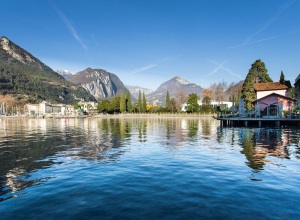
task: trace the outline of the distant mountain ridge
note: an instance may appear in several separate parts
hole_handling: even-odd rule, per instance
[[[68,70],[57,70],[56,72],[60,74],[62,76],[67,80],[73,76],[75,74]]]
[[[100,100],[110,98],[122,93],[123,90],[127,93],[127,89],[123,83],[115,74],[111,73],[108,72],[102,69],[96,69],[88,68],[84,70],[77,73],[69,78],[67,79],[71,82],[82,87],[92,95],[98,100]]]
[[[147,101],[152,104],[161,105],[159,106],[165,105],[166,94],[167,92],[168,91],[171,98],[175,96],[177,92],[182,91],[183,91],[187,94],[196,93],[200,98],[202,95],[202,87],[193,83],[191,83],[184,79],[179,76],[176,76],[171,79],[163,83],[159,86],[157,90],[147,95],[146,96]]]
[[[56,72],[28,52],[12,42],[7,37],[0,37],[0,94],[13,94],[23,96],[30,102],[38,102],[45,100],[57,103],[66,103],[73,104],[81,100],[91,101],[96,99],[88,93],[82,88],[75,85],[69,82]]]
[[[146,96],[147,95],[153,92],[153,90],[137,86],[135,86],[125,85],[128,90],[129,90],[131,94],[134,98],[138,99],[139,92],[140,90],[142,94],[143,92]]]

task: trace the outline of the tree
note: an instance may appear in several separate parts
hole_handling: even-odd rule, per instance
[[[214,111],[213,107],[211,105],[211,101],[212,101],[210,97],[209,96],[205,96],[202,100],[202,102],[201,111],[206,112],[210,112]]]
[[[120,112],[122,113],[126,111],[126,99],[124,91],[123,90],[121,95],[120,102]]]
[[[102,101],[98,103],[97,108],[98,111],[103,113],[107,113],[110,105],[110,102],[107,100],[102,100]]]
[[[137,105],[137,110],[140,114],[142,110],[142,97],[140,89],[139,91]]]
[[[127,91],[126,104],[126,106],[127,112],[131,112],[132,110],[131,95],[129,91]]]
[[[175,96],[176,110],[179,111],[180,111],[183,105],[183,104],[187,102],[187,97],[188,97],[185,91],[183,90],[181,90],[177,92],[176,91]]]
[[[187,112],[192,113],[197,112],[199,108],[198,102],[199,98],[197,94],[193,93],[188,96],[187,105]]]
[[[245,107],[245,108],[249,110],[254,108],[254,104],[253,104],[256,99],[256,94],[254,88],[254,84],[257,83],[261,83],[272,82],[272,80],[268,74],[264,62],[263,62],[259,59],[254,62],[251,67],[247,75],[242,88],[242,98],[244,99]]]
[[[206,96],[202,99],[202,104],[205,106],[210,106],[211,105],[211,101],[212,101],[210,97]]]
[[[175,98],[171,98],[170,103],[170,107],[173,114],[174,111],[178,111],[176,109],[176,99]]]
[[[109,111],[107,112],[112,113],[119,113],[120,111],[120,96],[116,96],[114,97],[110,100]]]
[[[146,113],[147,107],[147,103],[146,98],[144,93],[143,91],[142,97],[143,95],[142,104],[142,113]]]
[[[166,98],[166,103],[165,107],[167,111],[170,111],[171,107],[171,105],[169,91],[167,91]]]
[[[285,76],[282,70],[281,73],[279,82],[282,84],[286,83],[285,82]]]

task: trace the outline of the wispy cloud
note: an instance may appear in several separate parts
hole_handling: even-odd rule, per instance
[[[258,40],[245,43],[240,44],[235,46],[230,47],[227,49],[231,49],[244,46],[251,44],[260,42],[269,40],[277,38],[281,36],[282,35],[277,35],[279,36],[275,36],[271,37]]]
[[[279,35],[261,39],[257,40],[253,40],[253,38],[257,36],[261,33],[268,29],[275,21],[291,7],[296,1],[297,0],[292,0],[288,1],[283,5],[279,8],[278,12],[271,18],[259,29],[254,33],[246,38],[241,44],[227,48],[230,49],[236,48],[260,42],[274,39],[285,35],[287,34],[281,35]]]
[[[130,73],[134,74],[146,71],[152,69],[165,62],[174,60],[176,58],[165,58],[161,60],[156,63],[149,64],[135,69],[133,69]]]
[[[71,23],[70,21],[63,12],[58,9],[59,8],[54,7],[55,10],[64,24],[65,25],[72,36],[79,44],[84,50],[87,50],[87,47],[86,46],[82,41],[74,27]]]
[[[147,70],[155,68],[158,64],[148,64],[150,65],[146,65],[142,67],[132,70],[131,73],[134,74],[146,71]]]
[[[98,45],[99,47],[99,44],[94,35],[92,33],[91,36],[94,41],[97,47]]]
[[[259,29],[254,33],[248,37],[246,39],[243,43],[243,44],[247,45],[247,43],[251,42],[254,37],[255,37],[266,30],[267,29],[283,14],[284,14],[286,10],[292,6],[296,1],[297,0],[290,0],[280,7],[278,13],[277,11],[276,15],[271,18]]]
[[[233,72],[231,69],[227,68],[224,65],[229,61],[225,61],[221,63],[218,63],[218,62],[211,60],[207,60],[211,63],[215,65],[216,65],[216,69],[215,67],[208,75],[207,73],[207,76],[211,76],[215,74],[221,70],[226,72],[231,75],[240,79],[242,79],[242,76]]]

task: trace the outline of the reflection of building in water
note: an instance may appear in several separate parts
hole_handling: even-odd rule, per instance
[[[277,129],[259,128],[255,129],[245,128],[240,128],[218,127],[218,133],[217,138],[218,142],[229,142],[231,146],[238,146],[242,147],[241,153],[244,154],[247,160],[247,165],[251,168],[257,171],[263,169],[264,165],[272,160],[272,157],[281,158],[290,158],[290,153],[287,147],[291,145],[293,140],[290,134],[290,130],[284,129]]]
[[[249,162],[248,164],[251,168],[256,169],[261,169],[266,162],[266,157],[271,156],[281,158],[289,158],[289,153],[286,147],[289,143],[289,138],[288,133],[283,133],[283,130],[279,129],[275,130],[276,129],[262,129],[250,130],[248,129],[241,133],[241,137],[243,140],[243,148],[242,153],[244,153],[246,157]]]

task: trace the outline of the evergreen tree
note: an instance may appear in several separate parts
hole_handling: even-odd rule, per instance
[[[171,108],[171,104],[170,100],[169,91],[167,91],[166,98],[166,106],[165,107],[168,112]]]
[[[140,89],[139,91],[138,98],[137,106],[137,110],[140,114],[142,110],[142,97]]]
[[[188,96],[187,105],[187,112],[192,113],[197,112],[199,110],[198,99],[199,101],[199,96],[197,94],[193,93]]]
[[[256,94],[254,88],[254,84],[257,83],[261,83],[272,82],[272,80],[269,76],[266,68],[264,62],[263,63],[260,59],[255,61],[252,65],[252,66],[247,75],[242,88],[242,96],[244,100],[245,106],[248,110],[254,108],[253,102],[256,100]]]
[[[121,95],[120,102],[120,112],[123,113],[126,111],[126,99],[124,91],[123,90]]]
[[[132,106],[131,99],[131,95],[129,91],[127,91],[126,104],[127,113],[128,112],[132,112]]]
[[[108,112],[109,108],[110,108],[109,105],[110,107],[110,102],[107,100],[102,100],[102,101],[98,103],[97,108],[98,111],[104,113]]]
[[[143,93],[142,106],[142,112],[145,113],[146,113],[147,109],[147,104],[144,92]]]
[[[120,111],[120,96],[116,96],[114,97],[110,100],[110,101],[109,111],[107,112],[112,113],[119,113]]]
[[[286,83],[285,82],[285,76],[282,70],[281,73],[279,82],[282,84]]]

